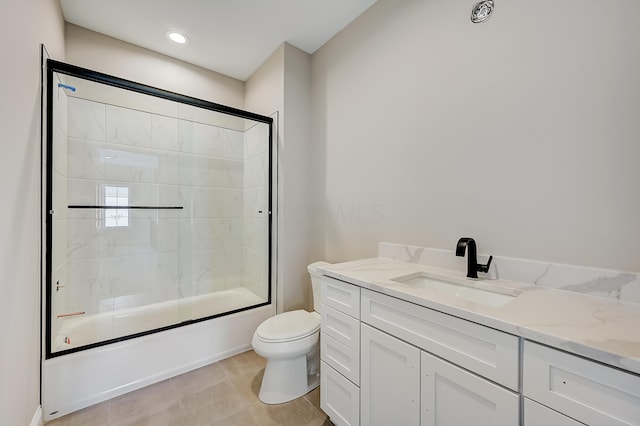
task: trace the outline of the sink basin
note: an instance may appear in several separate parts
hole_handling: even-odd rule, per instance
[[[426,272],[419,272],[393,278],[391,280],[407,287],[424,289],[466,300],[472,302],[493,307],[499,307],[503,306],[511,301],[521,293],[519,290],[500,286],[487,281],[479,281],[461,278],[449,277]]]

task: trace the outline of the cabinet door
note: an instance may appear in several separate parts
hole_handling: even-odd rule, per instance
[[[366,325],[361,324],[361,424],[369,426],[398,426],[402,425],[415,426],[420,423],[420,351],[416,348]]]
[[[496,426],[519,426],[519,398],[517,394],[423,351],[422,353],[421,364],[421,410],[421,426],[448,426],[471,425]]]
[[[524,426],[581,426],[583,424],[533,401],[525,397],[524,402]]]

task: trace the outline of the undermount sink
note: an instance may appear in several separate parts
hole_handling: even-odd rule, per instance
[[[518,290],[500,286],[487,281],[479,280],[478,281],[461,278],[451,277],[421,271],[414,273],[393,278],[390,280],[412,288],[425,289],[472,302],[493,307],[500,307],[505,305],[522,293]]]

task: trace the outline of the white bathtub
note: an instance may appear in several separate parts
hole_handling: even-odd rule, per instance
[[[235,288],[227,290],[200,295],[114,311],[57,319],[62,322],[59,332],[52,342],[52,353],[146,331],[156,329],[194,319],[203,318],[266,302],[246,288]]]
[[[43,410],[45,422],[52,419],[211,363],[250,349],[252,335],[259,324],[276,312],[272,304],[143,336],[45,360],[43,364]],[[137,309],[128,309],[106,314],[92,315],[67,319],[56,339],[56,345],[62,344],[64,349],[72,347],[64,342],[64,337],[69,337],[73,346],[79,346],[96,341],[96,333],[118,330],[124,335],[139,331],[137,327],[157,328],[166,325],[167,312],[183,312],[187,319],[211,315],[216,309],[227,311],[233,306],[239,307],[263,301],[246,289],[234,289],[177,301],[164,302]],[[130,321],[133,315],[138,321]],[[190,305],[190,310],[181,308]]]

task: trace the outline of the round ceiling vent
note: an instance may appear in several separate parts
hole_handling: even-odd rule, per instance
[[[480,23],[484,22],[488,20],[492,13],[494,8],[494,4],[493,0],[487,0],[477,3],[473,8],[471,14],[471,21],[474,23]]]

